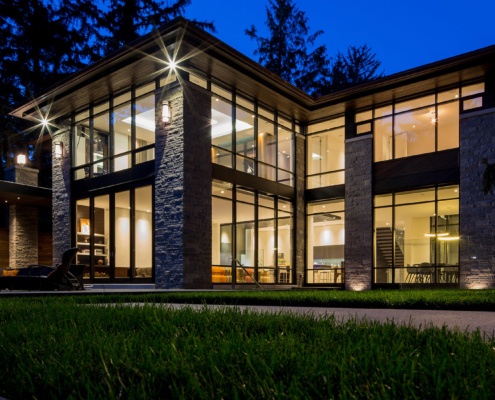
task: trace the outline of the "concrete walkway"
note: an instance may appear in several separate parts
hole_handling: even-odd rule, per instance
[[[463,332],[472,332],[479,329],[480,333],[487,338],[491,338],[495,337],[495,312],[469,311],[420,310],[384,309],[337,308],[315,307],[316,308],[301,307],[256,306],[228,306],[206,305],[211,309],[220,309],[223,307],[235,307],[241,310],[248,310],[252,311],[273,313],[286,312],[302,315],[313,315],[317,316],[334,315],[337,321],[346,321],[353,318],[383,322],[392,321],[397,324],[409,325],[420,328],[431,327],[440,327],[445,326],[453,330],[457,329]],[[190,307],[198,310],[204,308],[204,305],[170,304],[171,307],[179,309],[186,307]]]

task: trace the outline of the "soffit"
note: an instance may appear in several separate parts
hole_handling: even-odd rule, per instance
[[[6,181],[0,181],[0,204],[5,206],[10,205],[22,205],[40,207],[50,207],[52,203],[52,190],[47,188],[37,187]]]

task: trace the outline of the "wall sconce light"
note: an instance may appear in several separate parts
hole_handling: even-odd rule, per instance
[[[170,123],[171,121],[171,110],[170,103],[167,101],[163,101],[162,106],[162,122],[165,123]]]
[[[21,154],[17,155],[17,164],[20,166],[24,166],[26,163],[26,156],[24,154]]]
[[[56,159],[60,159],[62,157],[63,151],[63,143],[61,142],[55,142],[54,145],[55,153],[55,157]]]

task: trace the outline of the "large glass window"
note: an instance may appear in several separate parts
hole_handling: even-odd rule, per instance
[[[374,148],[374,161],[377,162],[407,157],[455,148],[459,147],[459,112],[482,107],[484,84],[481,83],[439,91],[435,94],[396,103],[386,106],[382,106],[369,110],[358,112],[355,117],[356,127],[356,134],[373,132]]]
[[[308,129],[307,150],[307,188],[310,189],[324,187],[333,185],[344,184],[345,152],[345,143],[344,118],[342,117],[321,123],[310,125]]]
[[[255,102],[237,95],[233,96],[231,92],[214,85],[210,88],[213,93],[211,106],[212,110],[211,132],[212,140],[212,162],[230,168],[235,168],[239,171],[291,186],[294,184],[294,134],[291,120],[277,115],[273,112],[258,106]]]
[[[269,194],[259,193],[243,188],[235,188],[232,184],[214,180],[212,187],[212,283],[254,283],[255,280],[261,284],[278,283],[293,283],[292,256],[292,211],[290,202]]]
[[[146,186],[135,190],[135,209],[134,222],[135,226],[134,231],[134,250],[135,278],[152,278],[153,254],[153,234],[152,191],[152,186]]]
[[[307,248],[307,259],[306,282],[309,284],[343,284],[344,261],[345,225],[344,200],[334,200],[308,204],[307,213],[307,229],[308,233]]]
[[[105,279],[112,280],[152,278],[153,254],[152,186],[145,186],[130,190],[78,200],[75,205],[76,211],[75,229],[76,244],[81,250],[76,257],[76,263],[85,265],[84,278],[92,281]]]
[[[105,195],[92,198],[88,198],[77,201],[76,206],[76,244],[81,250],[76,256],[76,263],[85,265],[84,277],[87,278],[101,279],[110,278],[109,257],[109,196]]]
[[[132,160],[130,151],[132,150],[132,142],[131,142],[133,126],[132,125],[132,105],[130,101],[116,106],[113,113],[114,121],[114,153],[116,156],[114,162],[115,171],[118,171],[130,168],[132,164]],[[124,96],[120,96],[118,100],[130,99],[130,93]]]
[[[458,281],[459,244],[459,199],[458,186],[443,187],[375,196],[374,221],[374,257],[375,283],[453,283]]]
[[[212,283],[232,283],[232,272],[233,246],[233,227],[232,200],[233,196],[231,184],[219,181],[214,181],[212,185],[212,279]]]
[[[238,282],[253,283],[254,271],[256,265],[255,252],[255,216],[254,193],[246,191],[242,189],[237,189],[236,194],[237,201],[236,204],[236,223],[235,227],[236,241],[235,239],[236,281]]]
[[[129,249],[131,248],[131,216],[130,191],[115,193],[115,219],[114,223],[115,229],[115,278],[129,278],[131,275],[131,261]]]
[[[134,165],[154,159],[155,127],[155,96],[153,92],[155,88],[155,82],[113,97],[109,101],[91,106],[88,110],[76,115],[73,130],[74,139],[73,176],[75,180],[93,177],[130,168]]]

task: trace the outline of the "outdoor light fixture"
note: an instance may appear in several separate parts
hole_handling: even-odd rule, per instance
[[[26,156],[23,154],[19,154],[17,157],[17,164],[20,166],[24,166],[26,163]]]
[[[62,157],[63,149],[63,143],[61,142],[56,142],[54,143],[55,153],[55,157],[56,159],[60,159]]]
[[[162,106],[162,119],[163,123],[170,123],[171,121],[171,110],[170,103],[167,101],[163,101]]]

